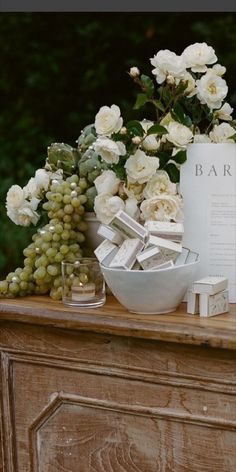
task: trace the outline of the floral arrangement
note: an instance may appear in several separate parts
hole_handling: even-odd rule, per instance
[[[90,195],[94,194],[94,209],[99,220],[107,224],[119,209],[123,209],[133,217],[139,218],[143,221],[150,219],[162,221],[179,221],[183,219],[182,200],[178,193],[179,169],[186,159],[186,150],[189,143],[214,143],[235,141],[235,123],[231,115],[234,109],[225,101],[228,91],[226,81],[221,77],[226,73],[226,68],[218,64],[214,49],[205,43],[197,43],[187,47],[180,57],[168,50],[160,50],[150,61],[153,67],[154,80],[149,76],[141,74],[137,67],[130,68],[129,75],[141,89],[133,109],[138,109],[149,103],[154,107],[155,120],[131,121],[124,125],[119,107],[115,105],[102,107],[96,115],[94,125],[83,132],[78,141],[80,151],[83,155],[82,162],[92,158],[107,165],[107,169],[100,173],[97,165],[98,176],[93,180],[94,188],[90,190]],[[88,149],[84,150],[84,144],[88,142]]]
[[[236,123],[232,118],[233,108],[225,101],[228,91],[226,81],[222,78],[226,71],[225,67],[218,64],[214,49],[205,43],[197,43],[187,47],[180,56],[169,50],[160,50],[151,60],[153,78],[140,73],[138,67],[131,67],[129,75],[140,89],[134,107],[135,111],[148,104],[152,105],[155,118],[151,119],[134,120],[124,123],[120,109],[117,105],[103,106],[97,113],[93,124],[85,127],[78,139],[76,149],[64,143],[55,143],[49,146],[44,169],[39,169],[24,188],[14,185],[8,191],[6,204],[8,216],[15,224],[25,226],[32,224],[37,225],[42,215],[47,223],[36,231],[32,243],[24,251],[24,268],[18,268],[0,283],[0,296],[26,295],[30,293],[50,293],[53,298],[61,299],[61,260],[66,259],[72,262],[81,255],[86,243],[85,235],[86,225],[83,220],[84,211],[95,211],[99,221],[108,224],[120,208],[134,218],[143,222],[150,220],[179,222],[183,220],[183,202],[178,190],[180,167],[186,160],[187,146],[191,143],[209,143],[232,142],[236,140]]]

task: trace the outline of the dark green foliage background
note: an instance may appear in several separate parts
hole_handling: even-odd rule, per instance
[[[100,106],[114,103],[119,105],[125,118],[137,117],[137,113],[131,110],[136,96],[133,84],[126,72],[132,66],[138,66],[143,73],[149,74],[151,70],[149,59],[160,49],[170,49],[179,54],[190,43],[205,41],[215,48],[220,63],[227,67],[226,79],[229,86],[229,98],[231,105],[236,106],[236,91],[234,87],[236,72],[236,37],[235,18],[234,14],[198,13],[146,13],[118,13],[114,14],[92,13],[19,13],[15,14],[3,13],[0,17],[0,216],[0,276],[19,265],[22,261],[21,251],[26,246],[33,230],[15,226],[6,216],[5,207],[6,192],[13,183],[24,185],[33,174],[36,168],[44,165],[47,145],[54,141],[65,142],[73,145],[83,127],[92,122]]]

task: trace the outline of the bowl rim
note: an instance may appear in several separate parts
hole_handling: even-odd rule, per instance
[[[150,274],[151,273],[155,274],[163,272],[172,270],[176,270],[183,267],[187,267],[201,263],[200,262],[200,258],[198,258],[198,260],[186,264],[182,264],[177,266],[174,266],[166,268],[155,270],[149,270],[151,269],[145,270],[138,270],[136,269],[132,270],[128,270],[120,268],[107,267],[100,263],[99,264],[101,268],[107,270],[107,271],[131,273],[140,274],[146,273]]]

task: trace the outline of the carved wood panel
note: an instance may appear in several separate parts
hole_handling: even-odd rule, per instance
[[[79,364],[71,368],[71,361],[42,358],[38,355],[19,354],[4,355],[4,373],[3,380],[5,392],[5,431],[8,436],[6,472],[168,472],[212,472],[212,466],[214,462],[214,472],[233,472],[236,466],[236,458],[233,453],[236,434],[236,415],[235,400],[232,395],[198,389],[180,384],[175,386],[151,381],[137,371],[137,379],[113,375],[112,371],[101,369],[97,366],[90,372],[84,371]]]
[[[2,348],[17,352],[39,354],[47,359],[60,358],[62,364],[64,359],[68,359],[72,369],[79,363],[88,368],[92,366],[107,367],[115,373],[121,369],[123,376],[127,368],[127,376],[138,375],[139,371],[149,379],[153,381],[158,377],[158,382],[162,381],[185,382],[196,380],[196,384],[202,388],[219,390],[219,388],[234,392],[236,391],[236,359],[234,351],[216,349],[202,348],[195,346],[187,346],[179,344],[138,339],[125,337],[104,335],[87,332],[73,331],[55,328],[45,327],[9,322],[4,322],[0,327],[0,338]]]
[[[199,428],[189,424],[185,426],[165,421],[157,416],[154,409],[147,410],[132,406],[128,407],[115,405],[110,402],[103,402],[61,393],[56,396],[47,408],[34,423],[31,429],[31,438],[32,450],[37,451],[33,456],[32,467],[33,472],[61,472],[65,471],[82,472],[154,472],[161,471],[165,472],[176,471],[210,471],[214,460],[216,466],[215,470],[225,470],[230,461],[219,455],[218,448],[223,439],[219,437],[216,441],[207,461],[198,458],[197,448],[202,440],[209,441],[207,431],[202,431],[203,437],[199,442]],[[230,436],[224,438],[229,441],[228,448],[232,445]],[[191,460],[190,462],[189,446],[191,450]],[[169,452],[173,450],[173,455]]]

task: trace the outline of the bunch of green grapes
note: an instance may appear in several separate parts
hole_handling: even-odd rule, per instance
[[[46,201],[43,205],[43,209],[47,212],[48,218],[48,223],[33,235],[31,244],[23,251],[24,257],[24,268],[17,268],[15,271],[8,274],[5,280],[0,282],[0,298],[12,298],[18,296],[24,296],[32,294],[45,294],[49,293],[52,298],[56,300],[60,300],[62,296],[61,262],[64,260],[71,262],[75,262],[78,258],[82,256],[81,244],[86,240],[84,233],[88,227],[83,220],[84,208],[87,198],[84,194],[87,188],[87,183],[85,178],[80,178],[75,174],[65,180],[53,180],[46,195]]]

